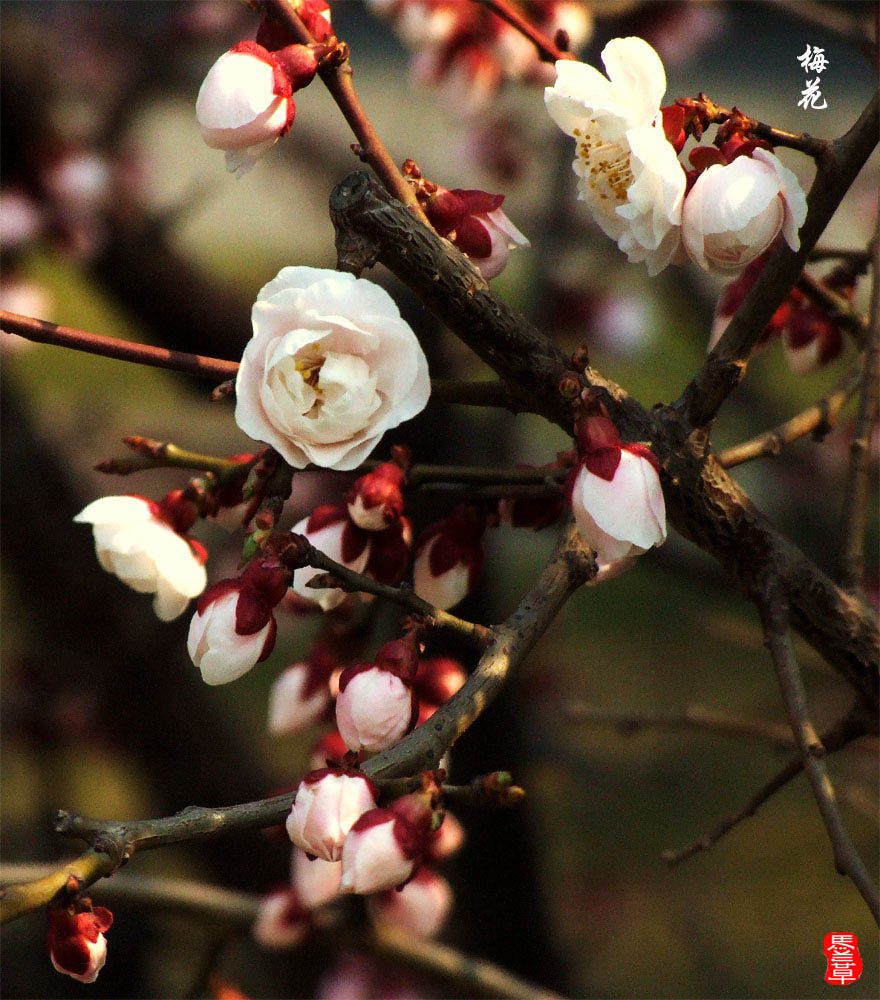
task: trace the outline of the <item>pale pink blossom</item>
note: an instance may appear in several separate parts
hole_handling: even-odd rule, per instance
[[[253,335],[244,352],[236,381],[236,422],[245,433],[274,447],[296,469],[311,464],[342,470],[353,469],[367,457],[385,432],[418,414],[427,403],[430,391],[427,362],[417,339],[388,293],[374,283],[343,272],[305,267],[286,267],[261,290],[252,311]]]
[[[74,522],[92,524],[97,557],[103,569],[112,573],[137,592],[154,594],[154,611],[162,621],[174,620],[184,611],[190,600],[204,590],[207,580],[204,563],[207,555],[202,547],[186,537],[184,533],[193,522],[187,518],[182,522],[177,516],[180,505],[166,503],[172,494],[160,504],[139,496],[109,496],[93,501],[74,517]]]
[[[307,661],[291,665],[275,680],[270,691],[269,700],[268,727],[270,734],[293,734],[321,720],[326,714],[331,703],[330,679],[336,662],[323,651],[317,650]]]
[[[294,526],[293,533],[302,535],[319,551],[356,572],[363,572],[370,556],[371,533],[363,531],[350,519],[346,505],[325,505],[315,509],[312,513]],[[302,600],[318,606],[324,611],[333,610],[345,600],[346,592],[340,588],[310,588],[308,582],[322,571],[313,567],[303,567],[294,571],[291,589]]]
[[[394,745],[413,727],[418,715],[418,701],[413,691],[412,682],[418,666],[418,645],[411,632],[406,638],[388,643],[379,650],[374,663],[364,663],[352,666],[343,671],[339,681],[339,691],[336,701],[336,721],[339,732],[349,749],[356,751],[378,752]]]
[[[407,795],[395,801],[390,809],[377,808],[363,814],[353,826],[344,843],[342,853],[343,870],[340,891],[367,894],[403,885],[412,875],[423,857],[431,832],[432,812],[423,795]]]
[[[453,900],[452,890],[447,880],[424,866],[399,890],[387,890],[368,899],[369,912],[373,920],[380,928],[384,926],[417,938],[433,938],[441,931],[451,911]]]
[[[283,888],[270,893],[261,900],[252,931],[253,936],[257,943],[267,949],[278,950],[294,947],[302,942],[309,930],[309,913],[296,893],[295,889]]]
[[[664,543],[666,536],[665,504],[658,473],[659,463],[651,451],[643,445],[621,443],[617,430],[605,415],[587,416],[578,427],[578,440],[582,461],[570,478],[570,502],[581,535],[596,553],[601,563],[612,563]]]
[[[601,54],[607,77],[591,66],[570,60],[557,61],[557,81],[545,90],[546,108],[558,126],[577,141],[577,157],[572,166],[579,179],[579,198],[585,201],[599,226],[633,262],[646,262],[650,276],[658,273],[671,261],[679,246],[682,207],[687,179],[676,152],[664,134],[660,104],[666,88],[665,71],[657,53],[642,38],[630,37],[610,40]]]
[[[701,172],[685,200],[682,217],[682,237],[689,256],[705,270],[722,273],[738,271],[760,256],[781,233],[793,251],[800,247],[798,232],[806,217],[806,197],[794,173],[784,166],[773,153],[757,147],[750,155],[739,155],[727,164],[716,163]]]
[[[275,643],[276,627],[273,609],[283,598],[287,588],[287,575],[276,566],[257,562],[251,564],[240,577],[221,581],[209,588],[200,599],[197,611],[191,622],[187,642],[188,651],[193,662],[200,670],[204,681],[212,686],[236,680],[269,655]]]
[[[56,970],[82,983],[93,983],[106,963],[107,945],[104,933],[113,923],[113,914],[104,907],[91,907],[87,901],[69,907],[54,905],[47,908],[48,926],[47,942],[51,963]],[[78,905],[87,905],[81,912],[73,912]]]
[[[304,851],[294,848],[292,855],[292,882],[303,905],[308,909],[316,909],[330,902],[338,896],[342,870],[341,861],[328,861],[318,857],[310,857]]]
[[[210,147],[226,151],[226,169],[241,176],[290,129],[295,113],[292,83],[272,54],[254,42],[240,43],[218,59],[211,68],[201,86],[196,103],[196,115],[204,141]]]
[[[325,767],[312,772],[300,783],[293,806],[286,822],[287,831],[293,843],[308,853],[328,861],[339,861],[345,838],[356,822],[363,814],[375,807],[378,792],[366,776],[334,767]]]
[[[459,602],[474,588],[481,572],[483,557],[482,537],[485,527],[485,516],[475,508],[461,506],[449,517],[428,527],[421,535],[416,545],[413,575],[415,590],[418,596],[445,611]]]
[[[466,838],[466,833],[460,821],[450,812],[446,811],[441,824],[428,838],[425,856],[427,861],[436,863],[447,858],[461,849]]]

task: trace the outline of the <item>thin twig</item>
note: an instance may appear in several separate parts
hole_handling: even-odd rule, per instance
[[[769,125],[744,115],[736,109],[732,110],[719,106],[701,94],[697,101],[710,124],[721,124],[733,118],[742,123],[746,131],[774,146],[782,146],[794,149],[821,161],[825,156],[831,144],[829,140],[815,137],[807,133],[795,133]]]
[[[869,470],[869,455],[871,439],[878,412],[878,376],[880,372],[880,238],[874,244],[871,307],[872,322],[865,353],[859,402],[850,454],[842,515],[842,548],[840,579],[841,585],[850,590],[861,587],[864,580],[864,545],[868,514]]]
[[[560,49],[557,45],[527,20],[515,6],[506,0],[476,0],[497,16],[509,24],[518,31],[534,45],[542,61],[547,62],[576,59],[575,55],[569,51]]]
[[[235,377],[239,367],[238,363],[210,357],[206,357],[100,335],[5,311],[0,311],[0,331],[17,335],[32,341],[60,346],[93,354],[175,371],[218,382]]]
[[[568,525],[556,550],[535,585],[504,624],[496,628],[493,640],[483,654],[477,667],[460,690],[433,715],[429,725],[420,726],[392,748],[376,755],[364,764],[363,769],[371,778],[387,778],[401,776],[435,767],[442,756],[482,713],[502,689],[509,671],[520,662],[547,628],[570,595],[595,574],[595,561],[573,525]]]
[[[136,452],[136,457],[129,456],[103,461],[94,467],[101,473],[125,476],[141,471],[163,468],[179,468],[210,472],[221,485],[238,478],[245,478],[257,459],[247,462],[238,462],[226,458],[187,451],[170,442],[161,442],[143,438],[128,437],[123,440]]]
[[[804,759],[800,755],[790,761],[775,775],[751,796],[741,809],[720,821],[716,826],[685,847],[664,851],[662,857],[671,866],[675,866],[701,852],[711,848],[743,821],[753,816],[762,805],[804,770]],[[828,753],[842,749],[864,732],[864,728],[856,722],[853,714],[849,714],[822,735],[822,743]]]
[[[675,405],[692,428],[703,428],[711,424],[723,403],[743,377],[751,354],[765,327],[798,278],[810,254],[835,211],[876,144],[878,136],[878,98],[876,94],[849,132],[832,144],[818,164],[817,175],[807,198],[808,212],[806,220],[799,233],[800,249],[795,254],[784,243],[774,252],[746,299],[728,325],[723,335]]]
[[[847,832],[837,806],[835,793],[829,777],[825,760],[826,750],[809,717],[805,690],[794,650],[789,622],[788,602],[778,581],[772,578],[767,580],[763,592],[756,596],[764,630],[766,643],[774,665],[791,727],[796,738],[807,775],[832,847],[837,871],[851,879],[876,920],[880,924],[880,900],[878,889]]]
[[[332,579],[313,578],[310,583],[320,588],[335,586],[348,592],[365,592],[392,601],[430,624],[439,628],[450,630],[480,646],[487,646],[494,634],[488,627],[467,621],[440,609],[419,597],[411,589],[383,584],[370,577],[352,570],[305,542],[304,536],[299,536],[307,546],[302,553],[306,565],[325,571]]]
[[[849,331],[860,346],[864,346],[869,330],[868,318],[855,309],[850,301],[830,288],[822,281],[805,271],[799,278],[797,284],[798,288],[812,300],[819,305],[834,319]]]
[[[658,728],[693,730],[737,738],[746,737],[766,742],[779,749],[790,748],[796,744],[789,728],[784,724],[736,717],[714,712],[698,705],[690,705],[682,712],[663,713],[659,712],[643,713],[604,708],[583,703],[574,702],[565,705],[562,710],[565,716],[575,722],[613,726],[627,734]]]
[[[835,425],[841,412],[855,392],[861,380],[861,366],[856,366],[825,395],[810,406],[778,426],[744,442],[730,447],[717,454],[716,459],[726,469],[760,457],[779,455],[783,447],[808,434],[823,436]]]
[[[810,263],[836,259],[840,259],[854,266],[867,266],[871,258],[870,250],[818,246],[811,251],[809,258]]]
[[[352,69],[348,57],[339,65],[327,65],[319,69],[319,76],[336,103],[359,143],[358,156],[371,166],[389,192],[405,204],[411,213],[430,229],[430,224],[417,200],[414,190],[405,179],[385,147],[359,100],[352,82]],[[263,8],[272,19],[287,30],[295,42],[307,45],[314,44],[315,40],[297,15],[295,4],[290,0],[263,0]]]

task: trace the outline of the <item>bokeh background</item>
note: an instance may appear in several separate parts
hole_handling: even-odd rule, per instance
[[[858,933],[866,971],[847,996],[878,995],[877,931],[852,885],[835,874],[823,826],[802,778],[710,851],[671,871],[660,853],[690,841],[738,806],[788,758],[762,742],[667,730],[628,731],[569,719],[564,708],[575,700],[613,713],[677,711],[693,705],[772,722],[785,718],[753,609],[712,561],[676,535],[621,579],[578,593],[496,703],[455,748],[453,777],[507,768],[529,793],[524,807],[503,814],[461,810],[469,842],[444,870],[456,889],[456,908],[443,940],[572,997],[826,997],[840,988],[824,984],[823,935],[844,930]],[[200,140],[192,109],[203,74],[224,49],[255,32],[257,15],[235,2],[2,3],[2,307],[105,334],[237,360],[249,335],[249,309],[258,289],[287,263],[332,267],[336,259],[326,202],[335,183],[356,166],[345,123],[318,81],[298,96],[295,128],[244,179],[234,181]],[[207,403],[208,386],[180,376],[4,337],[2,361],[3,471],[2,857],[6,862],[56,860],[64,849],[50,832],[55,808],[123,819],[167,814],[189,804],[225,804],[257,798],[297,782],[315,737],[270,739],[265,724],[267,691],[280,670],[306,653],[318,623],[289,617],[271,659],[228,687],[205,687],[184,650],[189,615],[163,626],[141,598],[98,569],[88,529],[70,519],[100,494],[136,490],[158,498],[187,474],[141,473],[123,482],[90,471],[97,461],[123,453],[122,434],[141,434],[218,455],[247,450],[227,402]],[[534,245],[517,253],[494,287],[568,350],[587,342],[593,363],[647,404],[674,399],[703,357],[719,285],[691,269],[672,267],[652,281],[608,244],[576,201],[570,143],[548,120],[539,88],[509,84],[484,113],[464,122],[438,90],[410,84],[408,54],[392,31],[359,3],[336,1],[332,23],[352,47],[356,87],[393,156],[415,158],[426,176],[446,185],[505,192],[507,212]],[[596,32],[583,57],[594,62],[607,38],[637,32],[657,44],[668,70],[667,101],[700,92],[782,127],[838,136],[859,115],[877,79],[861,39],[836,27],[876,10],[876,4],[815,4],[828,18],[822,27],[800,18],[792,3],[595,4]],[[197,994],[206,962],[252,997],[327,996],[338,955],[332,946],[265,953],[248,936],[165,913],[118,903],[105,971],[88,988],[53,973],[43,944],[45,915],[34,913],[3,929],[2,972],[6,997],[177,997]],[[823,443],[806,440],[735,472],[755,500],[822,568],[836,569],[851,408]],[[405,440],[422,461],[482,464],[550,461],[567,439],[537,418],[435,405],[379,447]],[[717,448],[771,427],[820,395],[855,359],[851,345],[831,368],[804,378],[790,373],[778,342],[757,357],[715,431]],[[287,878],[288,847],[256,833],[191,848],[170,848],[138,855],[129,871],[193,877],[257,893]],[[553,532],[490,531],[484,582],[460,612],[486,622],[503,619],[535,577],[553,544]],[[865,741],[831,759],[847,825],[866,859],[877,859],[876,744]],[[477,378],[489,373],[379,268],[369,276],[387,286],[422,339],[435,376]],[[822,243],[863,248],[877,221],[877,158],[859,177]],[[797,648],[818,723],[833,721],[849,704],[847,687],[805,645]],[[797,108],[804,74],[796,59],[808,43],[825,47],[824,112]],[[304,474],[295,478],[289,521],[340,495],[340,477]],[[382,996],[457,996],[449,985],[382,968]],[[238,544],[215,525],[202,525],[214,580],[234,570]],[[449,502],[437,495],[417,499],[411,511],[418,527],[444,514]],[[363,648],[372,652],[397,620],[383,611]],[[784,149],[780,156],[808,184],[812,164]],[[868,582],[877,585],[876,518],[871,518]]]

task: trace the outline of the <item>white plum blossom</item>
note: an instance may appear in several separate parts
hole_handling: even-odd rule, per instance
[[[417,415],[426,405],[430,391],[427,363],[419,342],[388,293],[374,283],[343,272],[299,266],[285,268],[261,290],[252,311],[253,335],[244,352],[236,381],[236,422],[245,433],[274,447],[293,468],[303,468],[310,463],[339,470],[353,469],[369,455],[385,431]]]
[[[274,646],[276,630],[273,608],[285,597],[289,576],[276,563],[254,560],[240,577],[220,581],[210,587],[200,599],[196,613],[191,622],[187,642],[188,651],[193,662],[200,670],[204,681],[212,685],[224,684],[235,680],[269,656]]]
[[[325,505],[315,509],[312,513],[294,526],[293,533],[302,535],[317,549],[330,558],[356,572],[364,572],[370,553],[370,533],[363,531],[349,517],[347,507],[343,505]],[[323,571],[307,566],[294,571],[291,589],[301,601],[320,606],[323,611],[329,611],[340,605],[346,598],[346,592],[340,588],[311,588],[307,586],[310,580]]]
[[[225,150],[227,170],[240,176],[252,168],[256,162],[291,126],[295,111],[291,82],[268,50],[253,42],[242,44],[223,54],[212,66],[201,86],[196,103],[196,115],[203,139],[209,147]]]
[[[670,262],[680,244],[680,225],[686,178],[675,149],[664,135],[660,105],[666,86],[665,70],[657,53],[644,39],[630,37],[611,40],[601,53],[608,77],[586,64],[569,60],[557,61],[557,82],[545,90],[545,103],[552,118],[561,129],[576,140],[578,155],[572,166],[579,179],[579,199],[586,201],[598,225],[633,262],[645,262],[652,277]]]
[[[751,154],[738,156],[727,164],[714,164],[701,173],[685,200],[682,218],[682,237],[690,257],[705,270],[726,274],[740,270],[760,256],[781,233],[793,251],[800,247],[798,232],[806,217],[807,210],[806,197],[794,173],[784,166],[773,153],[757,147]]]
[[[155,594],[153,607],[157,617],[164,621],[172,621],[184,611],[191,598],[198,596],[206,587],[205,554],[201,547],[196,547],[166,519],[169,515],[160,504],[139,496],[109,496],[93,501],[74,517],[74,522],[92,524],[96,552],[100,565],[137,592]]]
[[[309,773],[299,785],[294,803],[286,822],[286,829],[292,842],[307,853],[328,861],[336,861],[340,859],[345,838],[358,819],[376,805],[377,791],[366,776],[334,767],[325,767]]]
[[[385,891],[368,899],[369,912],[374,922],[380,927],[389,927],[421,939],[435,937],[442,929],[451,911],[453,899],[452,889],[446,880],[428,868],[422,868],[398,891]]]
[[[293,734],[319,721],[327,711],[331,702],[331,693],[329,683],[330,673],[323,671],[323,661],[316,665],[309,661],[290,665],[273,683],[269,697],[268,726],[269,732],[275,734]]]
[[[578,429],[578,441],[583,463],[572,474],[570,500],[573,513],[581,535],[596,553],[600,567],[643,553],[653,546],[662,544],[666,538],[665,504],[658,473],[659,465],[655,456],[643,444],[621,444],[617,430],[607,416],[589,416],[582,421]]]

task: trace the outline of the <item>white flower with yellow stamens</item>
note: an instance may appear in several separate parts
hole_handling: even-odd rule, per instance
[[[674,148],[664,135],[660,105],[667,84],[662,62],[652,47],[639,37],[612,39],[601,53],[607,77],[591,66],[570,60],[556,62],[557,81],[545,90],[545,102],[550,115],[562,130],[576,139],[578,155],[572,166],[579,179],[579,199],[586,201],[598,225],[633,262],[645,262],[652,277],[669,263],[680,244],[681,213],[687,179]]]

